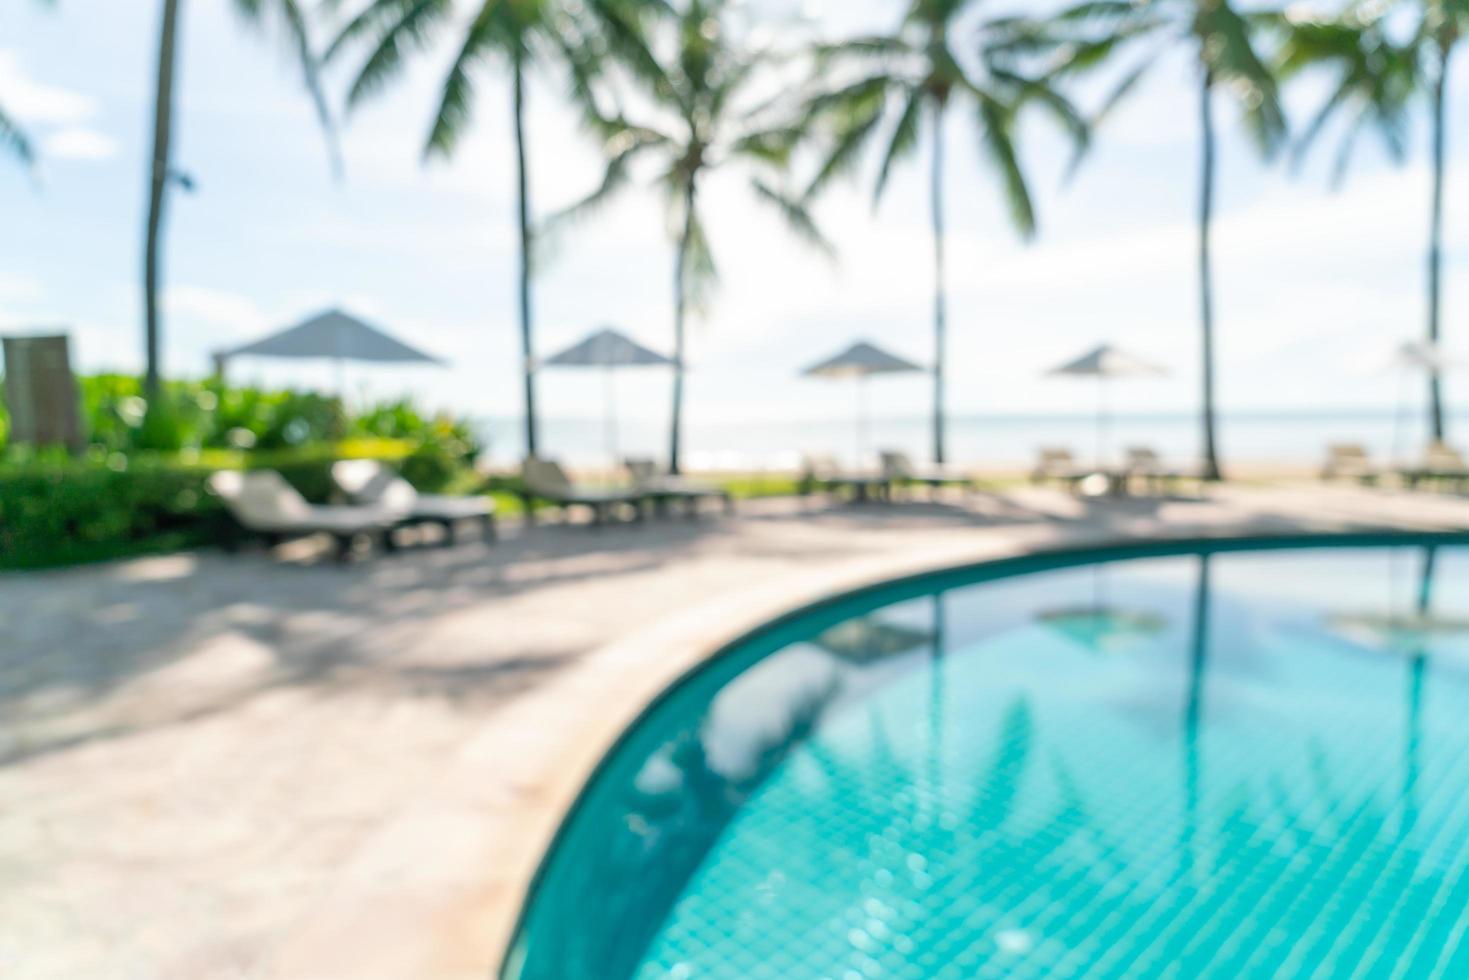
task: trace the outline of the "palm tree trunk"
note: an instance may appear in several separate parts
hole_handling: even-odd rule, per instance
[[[149,204],[146,222],[144,264],[145,338],[145,391],[151,401],[159,390],[161,377],[160,360],[161,325],[159,316],[160,244],[170,173],[171,120],[172,115],[179,5],[179,0],[164,0],[158,55],[154,118],[154,139],[149,180]]]
[[[1202,362],[1203,475],[1207,480],[1216,481],[1222,479],[1216,440],[1213,287],[1212,276],[1211,245],[1216,153],[1216,138],[1212,107],[1213,72],[1205,68],[1201,88],[1200,113],[1202,144],[1202,170],[1199,227],[1200,296],[1201,300]]]
[[[687,262],[693,234],[696,193],[694,180],[691,175],[685,187],[684,202],[684,221],[676,256],[674,281],[675,291],[675,316],[674,325],[675,339],[673,395],[670,434],[669,468],[673,475],[681,474],[681,453],[682,410],[685,374],[685,329],[687,298]]]
[[[943,177],[944,171],[943,104],[935,105],[933,125],[933,145],[931,179],[931,211],[934,248],[935,277],[934,282],[934,320],[935,342],[933,373],[934,383],[933,427],[933,458],[936,465],[946,462],[945,445],[945,370],[947,331]]]
[[[1439,71],[1432,93],[1432,136],[1433,170],[1430,241],[1428,264],[1428,343],[1437,345],[1441,337],[1441,274],[1446,122],[1445,115],[1448,66],[1450,49],[1445,46],[1441,52]],[[1436,371],[1429,375],[1430,428],[1434,442],[1443,442],[1446,437],[1441,378]]]
[[[532,238],[524,117],[525,109],[525,85],[523,52],[517,49],[513,64],[513,115],[518,187],[519,253],[519,318],[523,372],[526,454],[530,456],[537,456],[537,422],[535,392],[535,373],[532,328],[531,288]]]

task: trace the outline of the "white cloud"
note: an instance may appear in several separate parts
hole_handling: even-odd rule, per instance
[[[269,327],[272,319],[251,300],[241,295],[208,287],[183,285],[167,288],[164,298],[164,306],[167,313],[174,316],[190,318],[227,333],[243,335]]]
[[[96,115],[99,107],[95,99],[72,90],[38,81],[28,75],[13,51],[0,50],[0,93],[4,93],[4,102],[7,112],[23,123],[40,124],[74,124],[86,121]]]
[[[115,141],[100,131],[84,127],[71,126],[48,134],[42,141],[42,155],[48,158],[83,161],[101,161],[111,159],[117,153],[117,145]]]

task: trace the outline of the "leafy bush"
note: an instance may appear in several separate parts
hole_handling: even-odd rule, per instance
[[[316,394],[226,386],[217,381],[167,383],[162,396],[150,405],[138,380],[128,375],[100,375],[78,379],[89,447],[83,457],[71,458],[61,447],[6,447],[7,420],[0,400],[0,567],[37,567],[217,540],[232,526],[219,503],[206,490],[207,475],[218,469],[275,469],[313,503],[332,499],[331,465],[341,458],[373,458],[398,467],[410,483],[427,493],[476,487],[471,466],[481,449],[468,423],[446,417],[426,418],[408,401],[386,402],[349,419],[337,399]]]
[[[209,469],[172,462],[130,461],[115,455],[105,462],[41,459],[0,466],[0,567],[33,567],[96,559],[136,550],[141,543],[153,548],[177,547],[220,536],[228,526],[219,502],[205,491]]]
[[[428,491],[441,489],[466,472],[460,467],[440,469],[440,463],[408,465],[419,448],[404,440],[360,439],[293,450],[269,451],[207,450],[202,452],[121,454],[95,450],[77,460],[58,450],[15,452],[0,467],[0,568],[30,568],[64,564],[228,540],[235,528],[222,505],[207,489],[208,475],[220,469],[275,469],[312,503],[332,500],[331,464],[340,459],[370,458],[401,466],[418,489]]]

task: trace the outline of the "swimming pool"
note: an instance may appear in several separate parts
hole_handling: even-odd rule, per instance
[[[656,702],[606,759],[564,825],[534,885],[503,974],[512,978],[818,978],[1061,976],[1469,976],[1469,544],[1429,539],[1288,548],[1211,545],[1040,558],[903,582],[809,610],[748,637]]]

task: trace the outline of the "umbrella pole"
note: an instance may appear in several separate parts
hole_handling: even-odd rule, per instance
[[[1408,461],[1402,458],[1403,448],[1403,425],[1406,401],[1406,371],[1399,371],[1397,407],[1394,416],[1391,455],[1391,462],[1396,465],[1403,466],[1408,465]]]
[[[1111,424],[1109,402],[1107,396],[1107,379],[1105,375],[1098,375],[1098,397],[1096,458],[1098,471],[1106,471],[1108,460]]]

